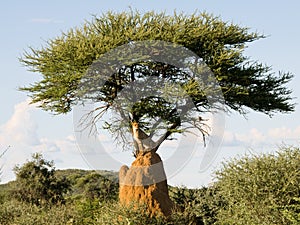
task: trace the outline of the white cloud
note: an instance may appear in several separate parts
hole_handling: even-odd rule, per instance
[[[29,145],[36,145],[40,144],[37,133],[37,123],[33,120],[31,112],[34,110],[34,106],[29,104],[29,99],[18,104],[14,108],[14,112],[10,119],[2,126],[0,128],[0,143],[4,143],[8,145],[22,144]]]
[[[222,146],[241,146],[245,147],[261,145],[265,144],[265,142],[267,142],[268,137],[264,134],[255,128],[253,128],[248,131],[244,133],[237,133],[229,131],[225,131],[223,137]]]
[[[26,160],[30,159],[32,154],[36,152],[42,152],[46,159],[53,160],[60,162],[60,166],[64,167],[67,165],[75,167],[78,165],[83,168],[84,166],[83,160],[77,148],[76,140],[73,134],[71,135],[54,140],[44,137],[41,138],[38,134],[38,124],[34,117],[35,106],[29,104],[29,99],[15,105],[13,114],[7,122],[0,126],[0,154],[4,151],[7,146],[12,146],[0,159],[0,166],[3,166],[1,178],[2,183],[14,178],[13,169],[17,164],[23,164]]]
[[[256,144],[263,143],[266,139],[266,135],[265,135],[261,132],[255,128],[252,128],[251,130],[244,134],[235,134],[238,141],[239,141],[243,143],[252,144]]]
[[[289,144],[298,144],[300,140],[300,126],[295,127],[297,128],[279,127],[270,129],[266,131],[261,131],[255,128],[253,128],[243,133],[237,133],[229,131],[225,131],[223,137],[223,141],[222,146],[240,146],[245,147],[266,146],[264,145],[272,146],[284,143]]]
[[[46,152],[59,152],[74,153],[78,153],[76,144],[76,140],[74,136],[73,135],[69,135],[60,139],[52,140],[45,138],[41,138],[41,144],[35,147],[37,151]]]
[[[227,131],[224,131],[222,142],[222,145],[227,146],[237,146],[241,144],[242,143],[240,139],[239,141],[235,133]]]
[[[295,128],[294,129],[286,127],[282,127],[278,128],[269,129],[268,134],[271,138],[283,140],[286,139],[286,140],[297,139],[299,140],[300,138],[300,126],[299,126]]]

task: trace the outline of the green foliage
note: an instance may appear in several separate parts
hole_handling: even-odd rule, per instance
[[[135,208],[136,209],[121,206],[118,202],[112,202],[100,203],[96,201],[77,202],[76,204],[72,203],[73,204],[68,203],[65,205],[58,205],[55,207],[38,206],[15,200],[11,200],[0,205],[0,224],[7,225],[12,225],[16,224],[21,225],[44,224],[63,225],[126,225],[130,224],[134,225],[137,224],[145,225],[143,224],[152,225],[179,225],[183,224],[192,225],[202,225],[202,223],[193,220],[190,213],[191,209],[190,207],[183,212],[176,212],[169,218],[159,217],[161,216],[151,217],[145,213],[145,207]]]
[[[298,225],[300,221],[300,148],[281,148],[277,154],[264,154],[257,156],[247,156],[227,162],[216,174],[217,180],[212,186],[195,189],[190,189],[182,187],[169,187],[171,199],[176,203],[176,209],[170,217],[150,217],[147,213],[145,206],[136,207],[124,207],[116,201],[117,192],[104,189],[99,196],[97,185],[106,180],[101,174],[107,174],[111,177],[115,177],[114,173],[97,171],[69,170],[59,171],[56,175],[57,179],[68,177],[71,181],[72,187],[64,204],[58,204],[52,207],[45,204],[35,204],[19,199],[11,198],[11,189],[20,184],[18,180],[4,185],[0,185],[0,194],[1,198],[0,205],[0,224],[10,225],[17,224],[30,224],[81,225],[85,224],[98,225],[107,224],[113,225],[144,224],[179,225],[183,224],[198,225],[226,225],[243,224],[258,225],[265,224],[288,225]],[[22,188],[26,188],[23,182]]]
[[[300,197],[296,197],[292,199],[289,205],[282,207],[279,208],[283,215],[290,223],[290,224],[295,225],[300,224]]]
[[[299,212],[299,201],[294,201],[300,198],[300,172],[299,168],[300,162],[300,152],[299,148],[294,148],[283,148],[275,155],[270,154],[266,155],[252,156],[234,160],[224,164],[223,168],[216,173],[217,181],[216,185],[219,189],[219,194],[223,197],[226,202],[225,207],[221,208],[218,213],[218,224],[286,224],[296,224],[290,221],[297,221],[297,217]]]
[[[95,18],[91,22],[87,22],[81,27],[72,29],[49,41],[40,49],[31,48],[19,60],[32,71],[42,74],[42,80],[22,89],[30,93],[33,102],[38,103],[42,109],[52,111],[59,114],[69,112],[74,104],[85,102],[86,98],[100,103],[95,120],[100,117],[109,109],[116,110],[122,118],[107,124],[113,133],[128,125],[122,122],[126,116],[124,112],[131,112],[135,120],[144,125],[144,130],[150,130],[157,127],[157,118],[162,118],[167,125],[174,125],[168,133],[183,132],[178,127],[183,124],[178,119],[178,114],[177,110],[186,107],[187,112],[182,112],[187,117],[185,122],[189,122],[192,127],[198,127],[191,118],[192,112],[200,113],[209,110],[211,106],[201,87],[195,85],[195,79],[187,74],[184,69],[145,59],[119,68],[112,71],[111,77],[105,77],[102,72],[97,70],[93,74],[98,74],[89,81],[94,85],[85,88],[79,85],[87,71],[94,61],[116,47],[130,43],[134,45],[137,41],[158,40],[178,44],[190,50],[200,57],[215,75],[224,95],[226,110],[235,110],[244,114],[247,107],[270,115],[275,112],[288,112],[293,111],[294,107],[290,102],[291,91],[284,85],[292,79],[291,73],[283,73],[275,74],[270,67],[254,61],[243,55],[243,51],[250,42],[263,38],[263,35],[249,32],[248,28],[225,22],[219,18],[205,13],[188,15],[175,13],[171,16],[164,13],[147,12],[143,14],[135,11],[121,13],[108,13]],[[161,97],[159,92],[156,96],[148,97],[139,101],[130,109],[113,108],[114,101],[120,92],[133,81],[143,81],[149,77],[163,79],[180,86],[191,98],[195,107],[187,106],[186,102],[177,101],[175,105]],[[107,81],[100,87],[95,87],[95,79]],[[164,57],[164,51],[154,53]],[[145,90],[145,84],[138,92]]]
[[[94,219],[92,224],[98,224],[121,225],[126,225],[130,224],[134,225],[137,224],[158,225],[162,225],[166,224],[171,225],[186,224],[195,225],[202,224],[189,219],[192,217],[188,212],[188,210],[185,211],[185,213],[178,212],[174,212],[174,213],[171,217],[167,218],[161,216],[151,217],[145,212],[147,211],[146,207],[142,205],[137,208],[136,207],[125,207],[121,205],[117,202],[113,202],[109,204],[102,204],[98,205],[98,209],[95,212]]]
[[[189,215],[189,221],[196,221],[200,224],[206,225],[210,225],[214,224],[217,220],[217,216],[219,209],[225,207],[226,203],[218,191],[215,187],[208,187],[210,188],[205,187],[198,189],[193,189],[174,187],[170,187],[170,197],[175,203],[183,212],[183,214]]]
[[[76,187],[82,190],[84,197],[90,200],[96,199],[99,201],[101,201],[116,200],[118,196],[118,184],[115,182],[103,176],[96,172],[93,172],[81,178],[77,181]]]
[[[16,225],[14,224],[23,225],[43,224],[52,225],[60,225],[77,224],[73,223],[78,217],[75,207],[72,205],[58,205],[55,207],[39,206],[31,204],[25,202],[21,202],[15,199],[11,199],[1,204],[0,205],[0,224],[5,225]]]
[[[103,170],[99,171],[91,170],[69,169],[64,170],[57,170],[55,176],[59,179],[65,178],[70,181],[71,187],[67,194],[65,195],[68,200],[79,200],[98,201],[103,202],[112,200],[116,200],[118,197],[118,190],[119,186],[118,181],[118,173],[116,172]]]
[[[32,157],[32,161],[29,161],[20,167],[16,166],[14,170],[15,170],[16,178],[15,187],[13,191],[13,194],[17,199],[37,205],[54,204],[59,203],[63,203],[64,199],[63,195],[69,190],[70,186],[70,182],[65,178],[59,179],[55,176],[55,170],[53,162],[43,159],[41,154],[35,153]]]

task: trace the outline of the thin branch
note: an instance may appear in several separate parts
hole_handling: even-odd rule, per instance
[[[103,116],[106,111],[107,113],[107,111],[110,106],[110,104],[106,104],[106,105],[98,107],[92,110],[81,117],[79,121],[79,126],[84,127],[79,131],[83,132],[82,131],[90,127],[89,135],[90,135],[94,132],[97,131],[97,128],[95,128],[97,121]],[[93,114],[99,110],[101,111],[94,116]],[[93,131],[94,130],[96,131]]]
[[[4,156],[4,154],[8,151],[11,146],[10,145],[0,154],[0,158]]]

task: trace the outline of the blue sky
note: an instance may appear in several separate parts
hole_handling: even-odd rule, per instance
[[[91,20],[92,15],[99,15],[108,11],[128,11],[130,7],[145,12],[150,10],[172,12],[176,9],[179,12],[192,13],[196,10],[200,12],[204,11],[220,16],[223,20],[235,23],[242,26],[249,27],[254,31],[265,34],[267,38],[251,43],[245,53],[253,59],[271,65],[275,71],[289,71],[295,75],[293,81],[288,85],[293,91],[294,102],[298,104],[300,93],[298,86],[299,82],[300,67],[299,58],[300,46],[299,42],[300,32],[299,26],[300,16],[299,12],[300,5],[299,1],[260,1],[256,0],[243,2],[235,0],[221,1],[212,0],[202,1],[191,0],[185,1],[113,1],[80,1],[76,0],[70,1],[19,1],[14,0],[0,2],[0,25],[1,29],[0,44],[0,61],[1,69],[0,98],[1,106],[0,129],[0,150],[11,144],[9,151],[0,160],[3,166],[2,182],[13,179],[12,167],[17,164],[21,164],[27,160],[33,152],[41,152],[49,159],[54,160],[57,168],[90,168],[86,161],[81,155],[74,137],[73,114],[55,116],[29,105],[27,94],[17,91],[18,87],[27,85],[38,80],[41,76],[29,72],[19,63],[18,59],[29,46],[38,47],[44,45],[46,40],[58,36],[61,32],[80,25],[86,20]],[[299,105],[294,113],[273,115],[272,119],[265,115],[252,111],[247,115],[247,119],[235,113],[226,116],[226,124],[221,147],[217,158],[207,171],[199,172],[199,167],[204,150],[202,147],[195,150],[195,154],[187,164],[175,173],[168,175],[170,185],[183,185],[196,187],[211,182],[211,172],[220,165],[220,162],[237,155],[247,153],[274,152],[281,143],[299,145],[300,126]],[[102,134],[101,139],[109,149],[113,149],[113,158],[129,165],[132,160],[130,152],[123,153],[110,144],[110,138]],[[160,153],[166,161],[170,154],[165,153],[161,148]],[[166,145],[166,149],[175,147],[176,143]],[[116,170],[119,168],[102,168]]]

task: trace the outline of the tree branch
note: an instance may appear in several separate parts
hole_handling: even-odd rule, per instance
[[[178,127],[181,124],[175,123],[174,122],[170,128],[168,128],[167,132],[163,135],[155,142],[155,146],[156,146],[154,150],[154,152],[156,152],[162,143],[164,141],[174,132],[170,131]]]
[[[96,108],[92,110],[86,114],[82,116],[79,122],[79,126],[84,127],[79,131],[82,131],[90,127],[89,135],[91,135],[92,134],[94,129],[97,131],[97,128],[95,128],[97,122],[103,115],[108,109],[110,106],[110,104],[107,104]],[[101,111],[94,116],[92,115],[99,110]],[[89,119],[90,118],[92,119]]]

